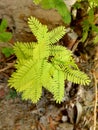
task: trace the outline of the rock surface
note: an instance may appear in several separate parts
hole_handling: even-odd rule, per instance
[[[38,6],[34,5],[32,0],[27,0],[29,1],[25,0],[0,0],[0,19],[6,18],[8,20],[8,24],[14,35],[14,41],[32,41],[33,38],[30,30],[28,27],[27,22],[28,17],[33,16],[39,19],[43,24],[47,24],[49,28],[51,28],[62,24],[63,23],[61,19],[61,16],[54,10],[44,10]]]

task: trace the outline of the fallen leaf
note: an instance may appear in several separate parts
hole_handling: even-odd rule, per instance
[[[52,118],[53,117],[49,116],[49,123],[51,130],[56,130],[56,124]]]
[[[80,120],[82,113],[83,109],[82,111],[82,106],[78,101],[75,106],[76,106],[77,113],[76,124],[78,124]]]
[[[1,99],[5,96],[5,92],[4,89],[0,89],[0,99]]]

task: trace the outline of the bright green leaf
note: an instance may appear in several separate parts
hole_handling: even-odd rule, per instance
[[[7,20],[5,19],[3,19],[0,26],[0,32],[4,32],[6,30],[7,26]]]
[[[5,42],[9,41],[11,39],[12,35],[10,32],[4,32],[0,33],[0,41]]]
[[[7,57],[12,56],[10,55],[14,54],[14,50],[12,48],[6,47],[4,48],[2,48],[2,53]]]

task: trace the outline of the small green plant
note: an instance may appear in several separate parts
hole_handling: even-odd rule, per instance
[[[5,19],[3,19],[0,25],[0,42],[7,42],[12,38],[12,34],[11,33],[6,31],[7,27],[7,20]],[[14,53],[13,49],[10,47],[3,47],[1,51],[5,56],[6,57],[8,57]]]
[[[6,56],[4,57],[9,57],[14,54],[14,52],[13,48],[7,47],[3,47],[5,48],[2,48],[1,52],[2,50],[2,53]]]
[[[85,11],[85,16],[83,17],[82,26],[83,30],[82,37],[82,42],[85,42],[89,35],[89,34],[93,35],[94,34],[95,35],[93,39],[94,43],[97,43],[98,41],[98,28],[95,23],[95,20],[96,11],[95,11],[98,7],[98,0],[90,0],[84,1],[86,0],[79,0],[79,2],[76,2],[74,6],[76,6],[76,8],[79,8]],[[86,7],[84,6],[83,8],[83,5],[86,5]],[[96,18],[97,19],[98,19],[98,15]],[[86,12],[85,10],[86,8]]]
[[[39,4],[42,8],[47,9],[56,9],[61,16],[64,22],[68,24],[71,22],[71,16],[70,12],[69,12],[67,7],[64,1],[65,0],[34,0],[32,1],[36,4]]]
[[[7,20],[5,19],[3,19],[0,25],[0,42],[7,42],[11,39],[12,35],[10,32],[6,32],[7,26]]]
[[[6,99],[16,99],[14,98],[18,97],[18,95],[16,91],[17,90],[11,89],[10,90],[7,96],[6,95]]]
[[[83,29],[82,38],[82,42],[86,42],[85,41],[87,38],[89,34],[89,32],[93,33],[91,34],[96,33],[95,37],[94,38],[94,43],[97,43],[98,41],[98,27],[95,25],[94,20],[94,9],[92,8],[90,8],[88,12],[88,18],[83,20],[82,25]]]
[[[36,18],[32,17],[28,19],[28,23],[31,30],[34,35],[36,36],[37,42],[24,43],[20,42],[16,42],[14,46],[14,50],[17,57],[16,68],[16,72],[13,73],[9,80],[9,84],[10,86],[15,88],[18,92],[22,92],[22,98],[24,99],[28,99],[32,100],[33,103],[36,103],[40,98],[42,94],[42,87],[46,88],[48,90],[54,95],[54,99],[55,99],[57,103],[59,103],[63,100],[64,94],[65,79],[66,80],[68,80],[72,82],[77,84],[88,85],[90,81],[88,76],[84,73],[79,70],[72,56],[72,52],[66,48],[60,45],[57,45],[56,42],[57,42],[64,36],[65,32],[65,28],[66,27],[62,26],[56,28],[51,31],[49,31],[46,25],[42,25]]]

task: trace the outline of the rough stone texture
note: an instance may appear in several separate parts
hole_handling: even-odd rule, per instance
[[[6,18],[8,21],[10,29],[13,31],[14,37],[14,41],[32,41],[32,38],[34,41],[34,36],[33,38],[31,32],[30,34],[30,29],[28,27],[27,22],[27,18],[31,16],[34,16],[40,20],[43,24],[47,24],[49,28],[51,28],[62,24],[63,23],[61,19],[61,16],[54,10],[44,10],[41,8],[35,5],[34,5],[32,0],[0,0],[0,18],[3,19],[1,18]]]

